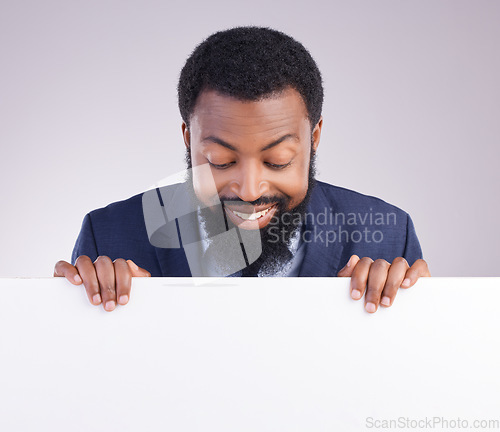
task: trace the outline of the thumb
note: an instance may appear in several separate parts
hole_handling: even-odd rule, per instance
[[[356,255],[352,255],[349,259],[345,266],[338,272],[337,277],[351,277],[353,271],[356,265],[359,261],[360,260],[359,256]]]
[[[131,271],[132,275],[132,277],[151,277],[151,273],[146,270],[137,266],[132,260],[126,260],[127,263]]]

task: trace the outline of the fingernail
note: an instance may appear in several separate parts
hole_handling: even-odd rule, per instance
[[[409,278],[405,278],[401,286],[404,287],[409,287],[411,283],[411,280]]]
[[[118,302],[120,303],[118,304],[125,305],[128,301],[128,297],[127,295],[123,295],[121,297],[120,295]]]
[[[349,261],[347,262],[346,267],[350,267],[351,265],[352,255],[350,259],[349,257]]]
[[[372,313],[376,311],[376,305],[374,303],[370,302],[368,302],[367,304],[366,302],[365,308],[367,312]]]
[[[100,294],[95,294],[93,297],[93,303],[97,305],[101,303],[101,298]]]
[[[139,270],[139,267],[132,261],[128,261],[133,269],[137,271]]]
[[[351,295],[352,298],[356,300],[361,298],[361,293],[360,291],[355,289],[356,290],[352,290]]]
[[[81,283],[82,281],[81,277],[78,274],[74,276],[74,281],[77,283]]]
[[[384,296],[381,301],[381,304],[385,306],[390,306],[391,301],[389,297],[385,296]]]
[[[105,309],[108,311],[112,311],[115,307],[115,302],[113,301],[107,301],[105,305]]]

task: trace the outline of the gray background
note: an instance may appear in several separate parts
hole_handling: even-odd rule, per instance
[[[56,260],[69,260],[85,212],[142,192],[161,179],[184,168],[184,149],[176,100],[176,84],[181,67],[193,48],[212,32],[238,25],[265,25],[286,32],[305,44],[320,66],[325,84],[324,128],[318,156],[319,179],[381,198],[410,212],[433,276],[499,276],[498,173],[500,125],[500,47],[500,2],[480,0],[364,1],[210,1],[190,1],[183,5],[165,1],[2,1],[0,5],[0,139],[2,154],[0,160],[1,222],[0,227],[0,277],[23,276],[51,276]]]

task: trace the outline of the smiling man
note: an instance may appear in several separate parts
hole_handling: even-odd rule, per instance
[[[399,288],[411,287],[420,276],[430,276],[410,216],[402,210],[379,199],[315,180],[315,159],[321,135],[323,90],[320,71],[308,51],[297,41],[279,31],[256,27],[241,27],[216,33],[200,44],[188,59],[181,73],[178,88],[183,137],[186,148],[187,176],[185,182],[146,192],[86,214],[70,263],[61,260],[55,265],[54,276],[63,276],[75,284],[83,283],[91,302],[111,312],[117,304],[126,304],[130,296],[131,276],[188,276],[211,275],[236,276],[351,276],[351,297],[357,300],[365,296],[365,309],[374,313],[379,306],[391,306]]]
[[[298,276],[300,259],[294,259],[298,246],[306,243],[300,240],[300,230],[303,226],[308,203],[314,186],[314,158],[321,130],[321,119],[312,132],[307,110],[301,95],[294,88],[286,87],[260,101],[243,101],[223,94],[223,90],[205,90],[198,99],[189,124],[183,122],[183,131],[187,154],[188,168],[209,163],[217,194],[224,207],[227,216],[228,230],[235,227],[260,230],[262,251],[258,259],[242,271],[242,276]],[[200,212],[210,239],[220,233],[214,212],[210,208]],[[230,248],[217,245],[212,253],[214,261],[223,261],[227,259],[224,251]]]

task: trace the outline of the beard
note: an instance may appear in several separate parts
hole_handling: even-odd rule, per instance
[[[259,230],[262,251],[256,260],[250,263],[245,255],[246,266],[242,271],[241,277],[258,276],[259,273],[272,275],[278,272],[291,261],[293,255],[290,249],[292,241],[299,233],[305,219],[308,204],[315,185],[316,164],[316,155],[311,144],[309,171],[308,170],[308,186],[305,196],[301,202],[292,208],[290,208],[291,197],[287,195],[275,195],[263,196],[254,201],[248,202],[235,197],[218,196],[223,208],[224,221],[221,223],[220,217],[213,217],[217,213],[213,207],[201,206],[200,214],[204,228],[209,238],[213,238],[219,234],[237,227],[226,214],[224,207],[226,201],[232,204],[249,204],[255,206],[270,204],[276,204],[276,210],[269,223]],[[231,253],[231,244],[210,243],[205,253],[205,261],[213,263],[221,270],[228,269],[228,274],[235,272],[229,270],[237,267],[235,255]],[[185,156],[188,169],[186,179],[192,198],[200,202],[193,188],[191,155],[188,149]]]

